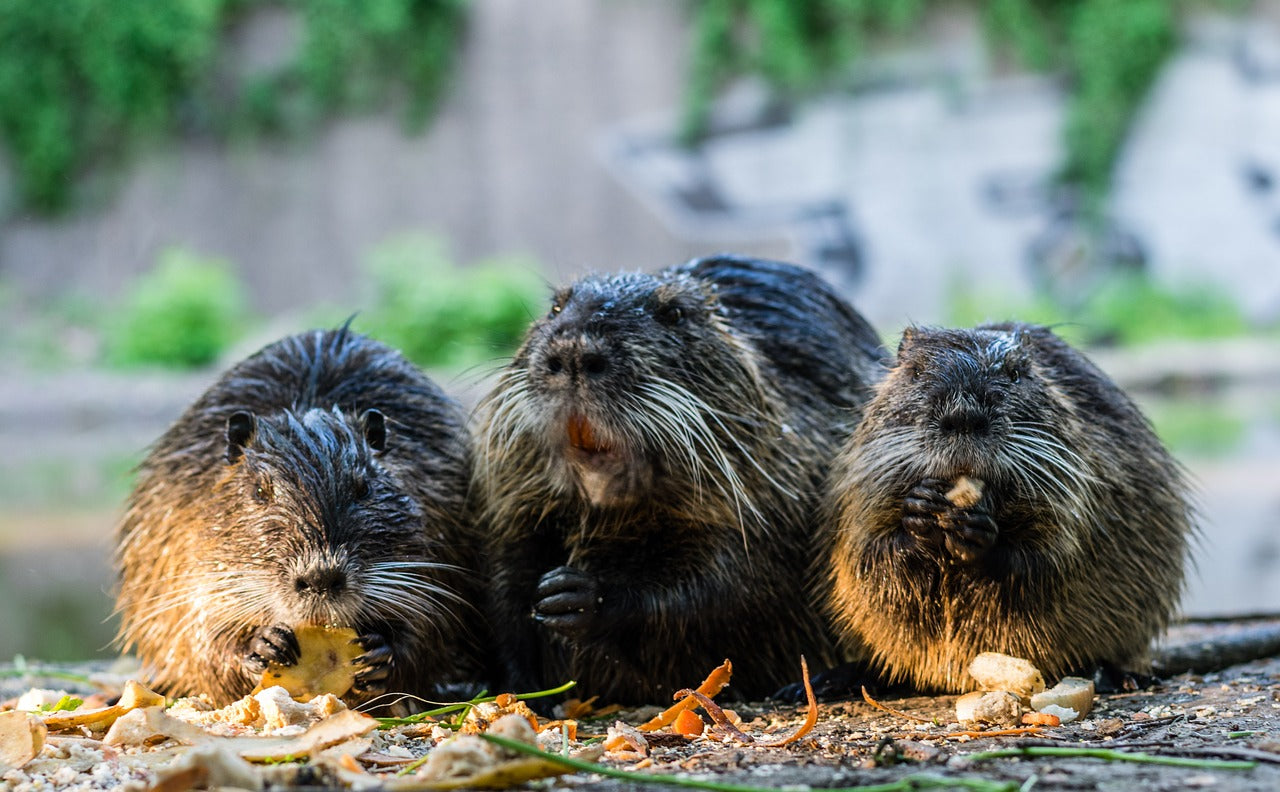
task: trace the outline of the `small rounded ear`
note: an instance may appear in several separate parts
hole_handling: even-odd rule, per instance
[[[900,362],[906,353],[910,351],[916,339],[919,329],[915,326],[909,326],[904,329],[897,348],[897,358]]]
[[[378,409],[368,409],[362,415],[360,420],[365,439],[371,449],[377,452],[385,451],[387,437],[385,417]]]
[[[256,417],[249,411],[237,411],[228,417],[226,427],[226,460],[228,464],[236,462],[243,454],[243,448],[252,438],[256,431]]]

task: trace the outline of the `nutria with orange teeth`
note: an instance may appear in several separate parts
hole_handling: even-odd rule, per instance
[[[437,685],[461,682],[478,673],[468,626],[479,622],[473,594],[476,540],[466,503],[472,456],[463,412],[424,375],[393,349],[345,329],[298,334],[275,343],[232,367],[161,436],[142,464],[117,537],[119,644],[136,650],[160,690],[171,695],[205,694],[222,705],[249,693],[268,662],[291,665],[299,659],[294,629],[306,625],[353,628],[365,652],[357,659],[356,688],[347,698],[353,704],[390,691],[430,696]]]
[[[499,631],[500,674],[507,688],[525,689],[577,679],[579,696],[622,702],[658,703],[700,679],[727,656],[734,661],[733,689],[744,696],[762,697],[796,676],[801,653],[814,665],[831,661],[834,646],[809,586],[817,561],[816,515],[823,473],[880,373],[882,350],[872,328],[821,279],[793,265],[720,255],[656,272],[587,277],[556,293],[549,313],[532,325],[521,348],[479,409],[482,450],[476,492],[483,500],[491,575],[491,621]]]
[[[1095,670],[1143,671],[1151,641],[1166,629],[1180,598],[1193,522],[1184,475],[1133,403],[1105,374],[1045,327],[1001,323],[970,330],[909,329],[902,338],[895,367],[881,383],[833,473],[832,610],[848,649],[892,679],[923,689],[957,692],[973,686],[964,668],[977,653],[993,650],[1029,659],[1049,678]]]

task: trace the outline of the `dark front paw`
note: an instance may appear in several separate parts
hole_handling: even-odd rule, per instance
[[[992,517],[984,510],[977,506],[967,509],[956,509],[942,520],[943,537],[947,551],[956,562],[967,564],[974,563],[983,557],[995,544],[998,534],[998,528]]]
[[[904,530],[923,546],[936,549],[943,541],[940,523],[955,507],[946,499],[946,493],[951,487],[950,483],[941,479],[924,479],[908,492],[904,500],[902,522]]]
[[[358,669],[355,674],[352,691],[359,694],[379,695],[388,692],[389,681],[395,664],[392,648],[382,634],[370,632],[359,636],[355,641],[365,652],[352,662]]]
[[[254,675],[261,674],[269,664],[284,666],[291,666],[296,664],[299,658],[299,648],[297,640],[291,628],[284,623],[260,628],[251,635],[247,645],[247,649],[243,659],[244,666]]]
[[[538,622],[568,638],[578,640],[594,632],[602,598],[597,580],[572,567],[563,566],[546,573],[537,585],[534,617]]]

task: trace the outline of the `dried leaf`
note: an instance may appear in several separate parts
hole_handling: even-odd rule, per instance
[[[47,728],[41,720],[23,711],[0,712],[0,772],[21,767],[41,753],[47,734]]]
[[[603,744],[604,750],[608,752],[628,751],[644,756],[648,755],[649,747],[646,736],[637,729],[621,721],[617,721],[614,725],[608,728],[607,736]]]
[[[532,780],[559,776],[576,772],[572,768],[537,757],[521,757],[501,761],[471,775],[441,779],[431,778],[400,777],[388,779],[382,782],[382,789],[409,792],[416,790],[446,790],[480,788],[485,789],[503,789],[518,786]],[[601,746],[595,746],[575,754],[573,758],[585,761],[594,761],[600,757],[602,750]]]
[[[231,788],[251,790],[260,790],[264,788],[264,780],[259,770],[238,756],[228,746],[211,743],[190,748],[167,767],[157,773],[157,782],[150,788],[150,792],[180,792],[196,788],[208,789]]]
[[[656,731],[671,724],[681,712],[696,706],[698,701],[690,695],[685,697],[669,708],[637,728],[644,732]],[[729,684],[732,672],[732,666],[730,660],[726,659],[721,665],[714,669],[697,689],[697,692],[709,697],[714,697]]]
[[[115,706],[92,709],[83,709],[43,713],[41,717],[49,730],[56,731],[74,728],[84,727],[94,731],[105,731],[121,717],[127,713],[139,709],[166,705],[166,701],[164,697],[132,680],[126,683],[119,701]]]
[[[342,696],[349,692],[354,682],[356,670],[353,661],[365,652],[358,642],[356,632],[348,628],[332,628],[303,626],[293,630],[299,646],[299,661],[293,666],[268,665],[253,693],[275,686],[285,687],[293,698],[305,702],[316,696],[327,693]]]
[[[236,738],[234,741],[241,757],[250,761],[270,761],[314,755],[327,748],[368,733],[377,728],[377,719],[352,710],[343,710],[310,727],[304,733],[293,738],[266,738],[256,737]]]
[[[725,711],[707,696],[697,691],[678,691],[677,696],[691,695],[710,717],[714,723],[713,732],[735,740],[740,743],[747,744],[755,743],[753,737],[741,731]]]

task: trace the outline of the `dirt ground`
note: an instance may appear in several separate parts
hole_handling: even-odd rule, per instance
[[[887,712],[861,700],[820,704],[817,724],[808,736],[785,748],[773,748],[701,738],[689,741],[674,735],[652,745],[648,760],[605,760],[610,766],[636,769],[648,775],[675,773],[701,781],[788,790],[873,786],[877,789],[955,788],[983,789],[1120,790],[1275,790],[1280,789],[1280,655],[1201,675],[1184,674],[1170,677],[1148,690],[1096,697],[1093,711],[1081,721],[1044,730],[1040,735],[962,736],[954,715],[954,696],[894,698],[885,695],[879,702],[900,714]],[[764,702],[734,707],[744,722],[742,730],[760,740],[790,733],[803,722],[807,707]],[[622,792],[640,785],[586,774],[575,774],[534,784],[550,788]],[[1117,752],[1108,759],[1077,756],[1010,756],[975,758],[980,752],[1041,748],[1096,749]],[[1230,624],[1177,634],[1175,641],[1186,645],[1235,628]],[[1135,755],[1191,761],[1190,766],[1172,766],[1122,760]],[[112,788],[93,783],[91,776],[78,776],[83,785],[54,784],[30,789]],[[0,679],[0,701],[29,683]],[[582,732],[603,732],[606,723],[582,723]],[[620,717],[635,724],[648,714],[634,711]],[[1242,764],[1237,767],[1214,766],[1221,760]],[[0,789],[19,788],[0,781]]]

